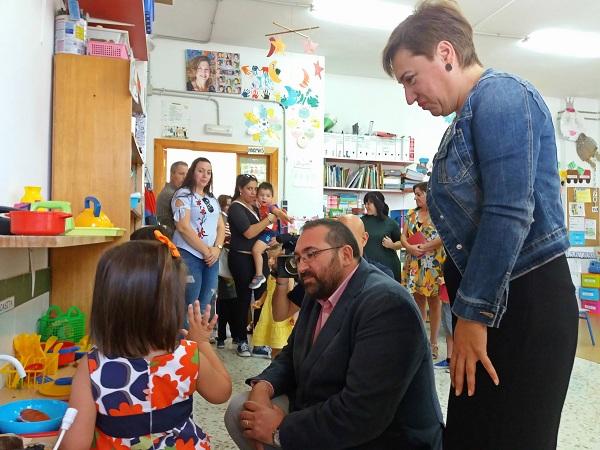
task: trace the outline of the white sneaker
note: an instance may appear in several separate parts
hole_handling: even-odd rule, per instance
[[[262,284],[266,282],[266,277],[263,276],[265,275],[258,275],[260,276],[255,275],[249,285],[249,288],[254,290],[255,289],[259,288]]]
[[[237,346],[237,355],[241,357],[251,357],[251,354],[249,346],[247,342],[243,342]]]

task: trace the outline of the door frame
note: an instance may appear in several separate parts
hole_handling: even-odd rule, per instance
[[[210,152],[231,153],[254,156],[248,153],[248,149],[253,146],[212,142],[195,141],[176,139],[154,139],[154,158],[153,179],[155,190],[162,189],[166,182],[166,175],[167,169],[166,165],[167,157],[166,152],[168,148]],[[276,147],[263,147],[265,156],[268,156],[268,174],[269,182],[273,185],[274,193],[274,197],[278,199],[278,153],[279,149]],[[237,169],[239,172],[239,158],[236,164]]]

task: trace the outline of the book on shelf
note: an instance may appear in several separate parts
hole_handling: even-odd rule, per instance
[[[404,178],[411,181],[420,182],[424,181],[425,176],[426,175],[422,173],[412,169],[406,169],[403,174]]]
[[[382,172],[380,164],[370,164],[361,167],[358,171],[355,176],[350,179],[346,186],[348,188],[371,189],[381,189],[383,185],[383,181]]]

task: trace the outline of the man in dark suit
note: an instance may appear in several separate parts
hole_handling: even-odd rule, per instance
[[[269,367],[259,375],[247,381],[253,388],[249,393],[239,394],[232,399],[225,416],[225,423],[234,441],[242,449],[282,448],[287,450],[384,449],[441,449],[443,422],[435,389],[431,356],[427,339],[416,305],[406,290],[393,280],[361,259],[357,242],[348,228],[338,221],[322,219],[306,223],[296,246],[295,254],[299,273],[307,293],[298,321],[287,345]],[[280,407],[284,396],[289,397],[289,413]]]

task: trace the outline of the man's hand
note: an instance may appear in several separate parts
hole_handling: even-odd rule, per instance
[[[484,324],[459,318],[454,331],[454,344],[450,366],[451,381],[454,388],[456,397],[462,394],[464,383],[464,378],[467,377],[467,391],[469,397],[475,395],[476,376],[476,365],[479,360],[491,378],[495,385],[499,385],[499,378],[493,365],[487,354],[487,328]]]
[[[244,405],[244,410],[240,413],[241,425],[244,430],[243,435],[247,438],[257,442],[272,445],[273,443],[273,434],[285,417],[285,412],[275,405],[270,407],[258,402],[248,400]]]

